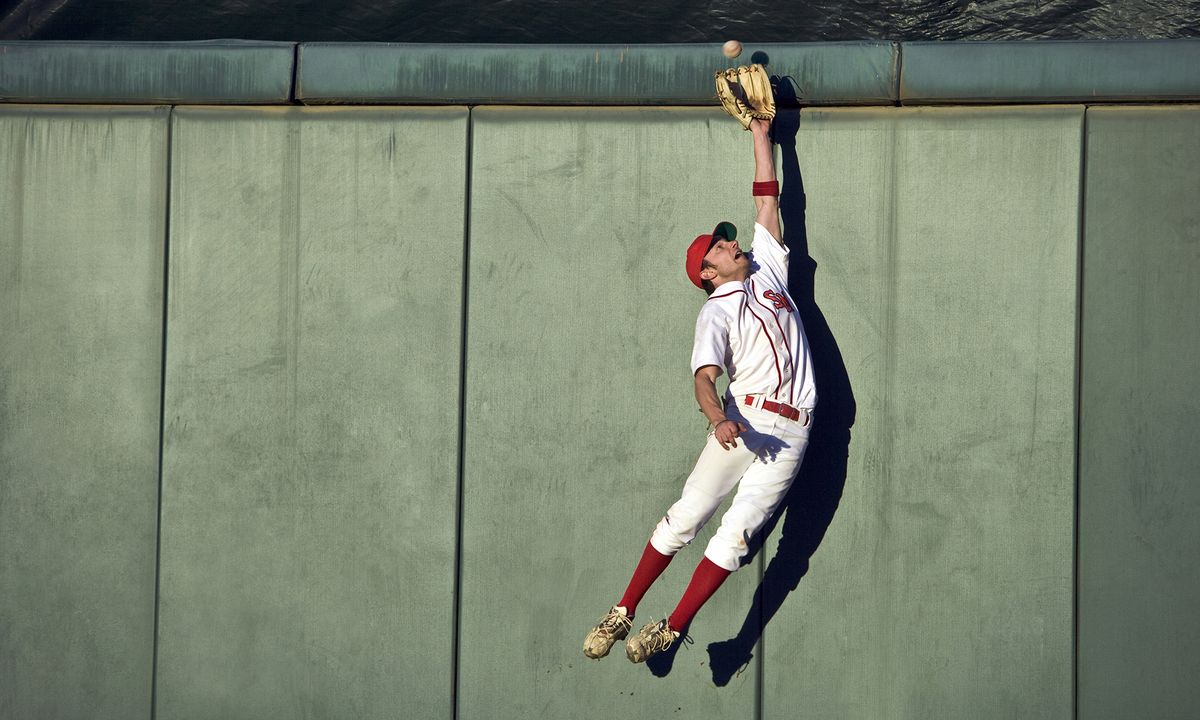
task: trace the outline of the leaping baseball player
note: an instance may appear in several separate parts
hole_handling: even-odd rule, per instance
[[[769,119],[745,118],[742,123],[752,132],[755,163],[753,195],[757,213],[749,255],[738,245],[735,225],[721,221],[710,234],[700,235],[687,248],[685,266],[688,278],[709,295],[697,318],[691,363],[696,401],[713,428],[681,495],[654,529],[624,594],[584,639],[584,654],[591,659],[604,658],[616,642],[627,638],[626,655],[637,664],[673,646],[697,612],[747,556],[749,543],[780,505],[804,457],[817,400],[809,348],[801,322],[787,288],[789,252],[781,240],[779,205]],[[680,549],[689,544],[736,485],[737,492],[701,559],[681,600],[668,617],[648,623],[630,637],[633,620],[641,599]],[[722,402],[715,385],[722,373],[728,373],[729,386]]]

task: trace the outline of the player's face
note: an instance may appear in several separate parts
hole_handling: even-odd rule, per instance
[[[742,279],[748,277],[750,264],[749,257],[742,252],[740,246],[734,241],[721,238],[710,248],[704,259],[713,266],[719,280]]]

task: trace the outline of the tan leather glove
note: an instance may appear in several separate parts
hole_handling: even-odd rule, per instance
[[[761,119],[769,122],[775,117],[775,103],[769,79],[760,63],[717,71],[715,75],[716,93],[724,109],[748,130],[752,119]]]

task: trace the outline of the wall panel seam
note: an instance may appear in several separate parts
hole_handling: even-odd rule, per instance
[[[765,660],[765,651],[766,637],[764,617],[764,603],[758,603],[759,609],[757,620],[758,627],[759,649],[756,670],[755,685],[753,701],[753,720],[763,720],[763,706],[765,683],[765,673],[767,668]],[[765,570],[765,561],[764,556],[767,551],[766,537],[762,537],[756,560],[758,595],[764,598],[768,589],[764,586]],[[752,599],[752,608],[754,604]]]
[[[1074,386],[1073,482],[1074,486],[1073,500],[1072,599],[1071,705],[1073,718],[1079,718],[1079,652],[1080,564],[1079,559],[1080,533],[1082,383],[1084,288],[1084,260],[1086,233],[1088,123],[1089,108],[1085,106],[1081,117],[1080,128],[1080,160],[1078,199],[1076,265],[1076,296]]]
[[[288,97],[288,104],[300,104],[297,100],[297,96],[299,72],[299,62],[300,58],[299,47],[299,42],[292,44],[292,62],[290,70]]]
[[[159,646],[162,517],[163,475],[165,444],[165,391],[167,367],[168,296],[171,214],[172,172],[174,106],[169,106],[166,118],[164,199],[163,213],[162,300],[159,388],[160,392],[156,510],[153,632],[151,674],[150,709],[149,715],[152,720],[156,719],[157,691],[157,669]]]
[[[460,309],[460,348],[458,418],[458,451],[455,508],[454,586],[453,591],[454,605],[451,644],[451,719],[456,720],[459,716],[460,650],[460,633],[462,605],[463,511],[465,460],[467,365],[467,347],[469,296],[470,220],[472,173],[473,134],[473,107],[468,105],[465,133],[464,191],[463,202],[463,240]]]

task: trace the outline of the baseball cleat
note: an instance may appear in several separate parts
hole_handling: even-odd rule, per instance
[[[585,639],[583,649],[585,656],[594,659],[599,659],[605,657],[616,642],[627,637],[628,633],[632,626],[632,618],[628,616],[626,609],[622,607],[614,606],[587,635]]]
[[[657,653],[667,649],[679,638],[680,634],[670,628],[666,618],[656,623],[652,622],[642,627],[640,631],[626,642],[626,653],[629,660],[635,663],[644,662]]]

